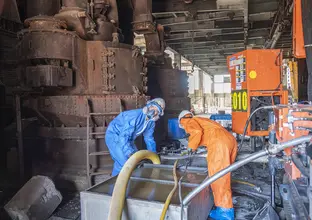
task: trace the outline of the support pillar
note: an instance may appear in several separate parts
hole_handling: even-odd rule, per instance
[[[181,55],[179,53],[175,53],[174,56],[174,61],[173,59],[174,67],[175,68],[181,70]]]
[[[202,70],[198,70],[198,86],[199,84],[198,90],[195,90],[195,104],[197,104],[199,108],[199,109],[204,110],[201,112],[204,112],[205,111],[204,106],[204,74]]]

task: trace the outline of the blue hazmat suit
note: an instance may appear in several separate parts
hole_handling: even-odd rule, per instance
[[[153,135],[155,127],[155,121],[147,118],[146,114],[143,113],[143,109],[136,109],[134,110],[124,111],[117,116],[109,125],[106,132],[105,140],[111,156],[114,161],[114,165],[112,173],[112,177],[118,175],[124,165],[130,156],[138,150],[134,143],[135,139],[140,135],[143,134],[146,145],[149,151],[156,152],[156,143]]]

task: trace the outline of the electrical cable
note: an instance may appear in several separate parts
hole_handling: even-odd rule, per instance
[[[179,200],[181,205],[180,218],[182,220],[183,220],[183,209],[184,207],[182,197],[182,185],[181,187],[182,183],[182,180],[184,176],[180,177],[178,184]]]
[[[274,105],[270,105],[272,106],[266,106],[260,107],[256,109],[251,113],[246,122],[243,133],[240,144],[239,144],[238,148],[238,152],[239,152],[243,145],[244,140],[246,135],[247,129],[249,125],[249,123],[254,114],[260,110],[264,110],[273,109],[277,107]]]
[[[192,153],[188,154],[189,157],[187,163],[185,165],[185,169],[182,175],[179,180],[178,184],[179,188],[179,198],[181,211],[180,212],[180,219],[183,220],[183,208],[184,208],[182,196],[182,179],[184,178],[187,171],[188,166],[191,165],[192,157],[195,153],[196,152],[190,152]]]
[[[174,186],[170,193],[169,194],[165,202],[161,215],[160,220],[164,220],[166,216],[166,213],[170,204],[172,198],[178,186],[177,168],[178,161],[177,159],[174,164],[173,171],[174,182]]]

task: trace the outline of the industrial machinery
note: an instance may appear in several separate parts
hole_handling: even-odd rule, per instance
[[[148,99],[147,92],[147,59],[143,57],[140,50],[132,45],[122,43],[123,37],[120,27],[117,2],[113,0],[109,1],[80,1],[64,0],[61,7],[58,1],[40,1],[34,0],[29,2],[26,15],[32,18],[25,19],[25,28],[18,33],[20,41],[17,45],[16,52],[20,58],[18,65],[19,72],[12,85],[16,95],[21,102],[24,117],[33,117],[37,118],[34,129],[25,131],[20,138],[20,149],[25,149],[25,162],[27,167],[23,167],[24,161],[21,161],[21,169],[32,168],[32,174],[42,174],[52,177],[58,187],[70,188],[79,190],[84,189],[95,181],[97,177],[104,178],[110,175],[112,165],[112,161],[104,141],[105,130],[112,119],[122,111],[143,107]],[[136,11],[135,19],[143,12]],[[142,142],[138,140],[137,146],[142,148]],[[158,56],[163,53],[160,46]],[[158,48],[153,48],[154,54]],[[131,25],[131,20],[127,22]]]
[[[72,16],[62,13],[68,8],[64,7],[59,15],[53,17],[41,16],[34,17],[26,20],[27,29],[21,30],[20,35],[21,41],[19,51],[21,59],[20,65],[23,66],[20,78],[24,88],[30,88],[33,95],[24,98],[23,105],[29,113],[39,118],[39,123],[35,134],[24,134],[30,137],[41,137],[28,145],[37,153],[33,155],[33,163],[34,172],[54,176],[59,168],[64,176],[67,172],[76,173],[80,170],[89,170],[88,176],[109,175],[112,163],[103,138],[108,124],[121,111],[143,107],[148,99],[145,95],[146,89],[146,77],[144,71],[144,59],[137,49],[129,45],[119,43],[118,38],[114,38],[113,42],[109,42],[107,36],[102,36],[103,40],[85,40],[81,37],[88,38],[88,33],[69,31],[80,27],[64,21]],[[83,185],[76,185],[77,189],[87,187]],[[80,14],[78,10],[70,13]],[[57,43],[62,42],[62,47]],[[79,183],[84,183],[80,178]]]
[[[269,127],[268,115],[266,111],[259,111],[251,118],[251,122],[246,131],[244,131],[245,122],[253,111],[258,108],[264,106],[288,103],[288,96],[287,91],[283,90],[281,79],[282,54],[280,50],[246,50],[228,57],[228,67],[231,77],[232,103],[232,128],[233,132],[250,136],[267,136],[269,133],[268,129]]]
[[[287,220],[290,219],[309,219],[312,215],[312,210],[311,184],[312,173],[311,170],[311,160],[312,152],[311,145],[308,146],[304,145],[300,145],[296,147],[289,148],[284,151],[284,165],[285,173],[283,183],[279,187]],[[274,121],[272,128],[274,134],[270,141],[274,142],[275,137],[277,142],[282,143],[286,142],[295,138],[306,136],[312,131],[312,121],[311,117],[312,109],[312,105],[294,105],[290,107],[281,106],[275,109],[274,110]]]
[[[167,103],[166,119],[177,116],[179,109],[189,108],[189,99],[185,98],[181,102],[181,97],[187,96],[187,78],[186,74],[166,66],[165,72],[148,74],[148,65],[165,66],[163,32],[163,28],[153,21],[151,1],[128,1],[118,2],[114,0],[93,0],[89,1],[75,0],[54,1],[46,0],[29,0],[27,4],[25,27],[21,25],[6,25],[17,29],[10,32],[18,32],[18,38],[12,40],[15,47],[14,55],[18,54],[19,60],[9,60],[1,71],[5,70],[6,77],[3,82],[16,98],[16,106],[19,106],[17,122],[19,126],[18,139],[20,154],[20,170],[32,170],[27,173],[32,175],[39,174],[52,177],[58,187],[70,188],[80,190],[84,189],[98,180],[109,177],[113,163],[105,144],[104,138],[106,129],[111,120],[122,111],[143,107],[150,96],[157,97],[164,97]],[[139,48],[133,46],[133,31],[144,35],[146,39],[147,51],[144,57]],[[28,129],[23,132],[22,114],[24,118],[36,118],[32,123],[33,129]],[[148,80],[153,81],[159,79],[158,89],[151,86],[148,92]],[[165,132],[168,123],[163,122],[160,131]],[[136,143],[139,149],[144,146],[140,138]],[[128,7],[132,13],[123,13]],[[124,26],[127,37],[121,31]],[[6,53],[6,61],[11,57]]]

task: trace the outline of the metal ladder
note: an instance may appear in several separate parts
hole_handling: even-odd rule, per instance
[[[90,161],[90,157],[103,156],[105,156],[110,155],[109,151],[98,151],[90,152],[90,140],[94,138],[92,137],[94,136],[101,135],[105,135],[105,130],[104,131],[100,132],[92,131],[94,130],[90,128],[90,121],[92,117],[97,116],[102,116],[104,122],[106,116],[112,116],[117,115],[123,111],[122,103],[120,99],[120,112],[97,113],[92,113],[88,107],[87,122],[87,135],[86,158],[86,167],[88,183],[89,187],[93,186],[92,185],[92,177],[98,175],[104,175],[108,173],[105,171],[93,172],[90,166],[91,166]],[[105,129],[105,125],[103,123],[103,128]],[[95,140],[97,138],[95,137],[94,137]]]

